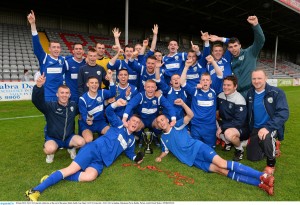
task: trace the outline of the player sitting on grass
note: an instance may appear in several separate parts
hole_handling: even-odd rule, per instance
[[[129,159],[133,160],[139,164],[143,161],[143,154],[141,153],[135,154],[135,139],[132,133],[136,131],[139,126],[141,121],[138,116],[134,115],[127,121],[127,128],[124,127],[122,122],[118,116],[114,112],[115,108],[126,105],[126,101],[122,99],[119,99],[107,107],[106,114],[111,125],[111,128],[106,133],[106,134],[82,147],[73,162],[67,167],[54,172],[49,176],[44,176],[42,179],[40,184],[32,189],[26,191],[25,194],[30,201],[37,201],[41,193],[46,189],[64,179],[66,180],[73,181],[85,182],[94,180],[102,173],[104,166],[109,167],[123,151]]]
[[[207,172],[215,172],[224,175],[233,180],[256,186],[257,186],[265,191],[270,195],[274,195],[274,177],[269,173],[264,173],[242,164],[232,161],[227,161],[220,157],[215,151],[215,150],[206,144],[199,140],[192,138],[188,132],[186,126],[194,116],[192,110],[182,101],[176,101],[176,104],[182,106],[186,112],[186,116],[182,119],[178,120],[174,128],[170,125],[169,120],[165,115],[161,115],[156,118],[158,127],[164,131],[161,137],[162,149],[162,153],[154,160],[157,162],[161,162],[163,157],[164,157],[171,151],[181,162],[190,166],[194,166]]]

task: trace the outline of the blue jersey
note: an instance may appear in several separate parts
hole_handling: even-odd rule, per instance
[[[97,96],[95,97],[90,97],[88,92],[87,92],[80,97],[79,100],[78,107],[79,105],[79,111],[81,115],[83,121],[86,122],[88,115],[88,114],[93,116],[93,121],[105,120],[104,109],[104,101],[109,98],[114,97],[116,94],[116,88],[114,84],[110,85],[110,89],[108,90],[102,89],[98,90]]]
[[[108,62],[107,68],[112,70],[116,70],[117,77],[120,69],[124,69],[128,70],[129,78],[128,83],[129,83],[138,87],[138,73],[131,68],[125,60],[123,60],[117,59],[114,65],[112,65],[109,63]],[[118,83],[118,78],[117,81]]]
[[[181,120],[177,121],[176,125],[173,127],[171,129],[168,133],[163,133],[161,136],[162,147],[162,151],[167,153],[170,151],[183,163],[188,165],[189,166],[193,166],[196,156],[200,148],[203,144],[204,143],[199,140],[197,140],[191,137],[189,134],[185,124],[184,123],[182,118]]]
[[[120,97],[121,98],[125,100],[130,101],[138,92],[137,88],[133,85],[130,85],[128,82],[128,84],[125,88],[121,88],[118,84],[116,87],[116,94],[115,98],[117,101]],[[125,106],[121,107],[119,107],[115,108],[115,113],[122,119],[125,110]],[[129,86],[131,89],[130,95],[126,97],[126,91]]]
[[[183,53],[177,53],[172,56],[164,56],[162,60],[164,64],[165,70],[164,75],[169,77],[170,79],[173,74],[177,74],[181,75],[182,72],[185,65],[185,62],[187,58],[187,53],[185,52],[181,52]]]
[[[157,82],[158,88],[159,89],[163,92],[164,97],[166,97],[170,103],[172,106],[173,104],[176,114],[176,119],[180,119],[184,117],[184,111],[182,107],[182,106],[176,105],[175,106],[174,101],[179,98],[183,100],[185,103],[187,100],[187,96],[186,92],[182,89],[176,90],[172,87],[168,86],[165,82],[161,80],[162,81]],[[162,111],[164,115],[166,115],[169,120],[170,118],[170,116],[167,110],[163,109]]]
[[[65,63],[65,81],[66,85],[70,88],[71,94],[71,100],[73,100],[78,103],[79,96],[78,87],[78,78],[79,68],[85,64],[86,63],[84,59],[79,62],[74,59],[74,57],[69,57],[71,58],[66,58]]]
[[[152,123],[157,116],[158,116],[160,107],[161,106],[167,110],[172,119],[176,119],[176,114],[174,108],[165,97],[161,96],[157,98],[158,97],[147,98],[145,92],[140,92],[134,97],[130,100],[125,109],[124,114],[123,116],[127,117],[131,115],[133,110],[136,108],[136,112],[140,115],[141,119],[145,125],[145,127],[151,128],[152,127]]]
[[[207,125],[210,126],[211,124],[211,128],[217,127],[216,126],[216,101],[217,97],[215,92],[214,90],[210,88],[209,90],[205,91],[190,86],[186,84],[186,85],[182,87],[187,91],[188,94],[192,96],[192,99],[191,108],[194,114],[194,116],[191,121],[191,124],[195,126],[203,125]]]
[[[218,95],[220,93],[223,91],[223,81],[222,83],[216,82],[218,81],[216,73],[214,68],[213,65],[209,64],[207,64],[207,73],[208,71],[211,77],[212,83],[211,87],[212,86]],[[217,64],[220,68],[223,74],[223,78],[227,77],[228,76],[232,75],[232,73],[230,61],[229,62],[226,58],[222,57],[218,62],[217,60]]]
[[[119,117],[115,114],[111,105],[106,108],[106,115],[110,123],[111,127],[106,133],[106,134],[98,138],[94,142],[90,142],[96,144],[96,150],[101,157],[106,167],[110,166],[124,150],[126,155],[129,159],[134,160],[135,154],[134,149],[135,151],[135,139],[133,134],[129,134],[127,128],[123,127],[123,123]]]
[[[204,68],[198,63],[196,63],[196,64],[189,67],[187,71],[186,83],[190,86],[192,87],[196,87],[197,85],[198,84],[199,84],[201,76],[203,73],[207,72],[205,68]]]
[[[136,71],[139,75],[139,92],[141,92],[145,91],[144,86],[147,80],[151,79],[155,80],[155,72],[151,74],[147,72],[147,67],[141,64],[136,61],[129,61],[128,64],[132,70]]]
[[[65,72],[65,70],[63,69],[65,61],[64,57],[60,56],[56,59],[53,58],[44,51],[41,45],[38,35],[36,34],[37,35],[32,35],[32,39],[34,52],[39,62],[41,75],[43,72],[46,78],[46,81],[44,85],[45,93],[45,100],[48,101],[54,101],[58,100],[56,94],[59,86],[64,84],[63,79],[64,81],[63,76]]]

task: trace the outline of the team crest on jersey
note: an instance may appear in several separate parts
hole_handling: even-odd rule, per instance
[[[177,56],[175,56],[175,60],[178,61],[179,59],[179,57]]]
[[[244,55],[240,56],[238,59],[241,61],[245,60],[244,59]]]
[[[153,100],[152,102],[155,106],[156,104],[156,100]]]
[[[101,75],[101,71],[97,71],[97,75]]]
[[[211,98],[212,98],[213,94],[212,96],[212,93],[208,93],[208,97]]]
[[[229,109],[232,109],[233,105],[232,103],[229,103]]]
[[[75,111],[74,110],[74,107],[72,105],[70,108],[71,112]]]
[[[240,107],[240,112],[244,111],[243,110],[243,107]]]
[[[97,97],[97,102],[101,102],[102,100],[102,98],[101,97]]]
[[[270,97],[266,100],[270,103],[273,103],[273,99],[274,98]]]

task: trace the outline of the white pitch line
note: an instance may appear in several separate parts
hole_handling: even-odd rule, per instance
[[[44,116],[45,115],[36,115],[32,116],[25,116],[19,117],[5,118],[0,118],[0,121],[7,120],[19,119],[26,118],[32,118]]]

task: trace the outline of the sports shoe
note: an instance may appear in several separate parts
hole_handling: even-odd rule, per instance
[[[52,163],[54,159],[54,154],[49,154],[51,155],[47,155],[46,158],[46,163]]]
[[[76,148],[75,147],[71,149],[67,149],[68,153],[70,154],[70,158],[73,159],[75,159],[76,155]]]
[[[41,178],[40,183],[41,183],[45,181],[49,176],[50,175],[45,175]]]
[[[279,140],[277,140],[275,144],[276,145],[275,148],[275,156],[278,157],[281,155],[280,146],[281,144]]]
[[[274,187],[270,187],[265,184],[259,184],[259,188],[263,190],[268,193],[268,194],[272,196],[273,194],[274,196]]]
[[[273,187],[274,186],[274,182],[275,180],[274,176],[270,175],[264,176],[266,175],[262,175],[261,177],[260,175],[260,180],[266,185],[270,187]]]
[[[234,154],[233,161],[239,161],[243,159],[244,151],[236,149]]]
[[[222,150],[225,151],[230,151],[232,146],[232,144],[231,143],[227,144],[225,142],[225,144]]]
[[[33,201],[37,201],[40,195],[40,192],[39,191],[35,191],[31,189],[29,191],[28,189],[25,193],[25,197],[26,196],[28,200]]]
[[[274,175],[275,169],[275,167],[266,166],[263,172],[269,175]]]

